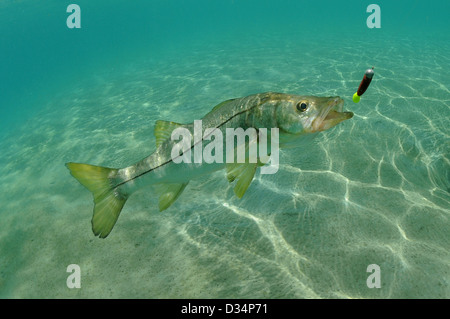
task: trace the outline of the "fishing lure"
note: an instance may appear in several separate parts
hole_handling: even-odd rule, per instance
[[[375,68],[373,66],[371,69],[367,69],[361,82],[356,93],[354,93],[353,97],[353,101],[354,103],[358,103],[360,100],[360,98],[362,95],[367,89],[372,80],[374,73],[373,69]]]

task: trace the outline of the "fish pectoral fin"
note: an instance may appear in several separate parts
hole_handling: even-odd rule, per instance
[[[257,163],[230,163],[226,165],[227,173],[227,177],[230,182],[237,180],[236,184],[234,188],[234,192],[238,198],[242,198],[252,181],[258,165]]]
[[[168,184],[161,184],[157,186],[157,191],[160,195],[159,196],[159,211],[163,211],[171,206],[175,201],[181,194],[187,185],[189,183],[170,183]]]
[[[156,147],[158,147],[166,140],[170,138],[173,130],[184,125],[174,122],[159,120],[157,120],[155,124],[154,133],[154,134],[156,138]]]

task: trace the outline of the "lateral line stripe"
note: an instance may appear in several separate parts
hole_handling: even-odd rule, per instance
[[[173,161],[173,159],[171,159],[156,167],[150,168],[150,169],[139,174],[129,179],[118,184],[113,187],[114,188],[118,187],[128,182],[138,178],[146,174],[151,172],[156,169],[161,167]],[[254,106],[250,108],[235,114],[224,122],[218,126],[214,128],[217,129],[221,127],[234,118],[255,108],[261,105],[261,103],[266,102],[266,99],[262,99],[261,102]],[[192,150],[193,147],[199,143],[195,143],[197,144],[192,145],[190,149]],[[203,137],[201,141],[202,143],[203,139]],[[180,154],[178,157],[181,156]],[[213,132],[209,133],[212,134],[212,133]]]

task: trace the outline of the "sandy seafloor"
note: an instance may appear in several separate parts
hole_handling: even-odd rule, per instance
[[[10,132],[1,139],[0,183],[0,298],[449,298],[450,260],[450,143],[450,90],[450,48],[448,43],[418,45],[413,38],[385,39],[370,43],[359,41],[284,42],[262,38],[234,46],[227,41],[208,44],[161,59],[144,59],[116,68],[93,71],[91,78],[73,84],[65,92],[56,92],[27,123]],[[222,171],[192,181],[172,207],[162,213],[158,212],[156,196],[144,189],[130,197],[111,235],[103,240],[93,236],[90,223],[93,205],[92,195],[70,175],[64,164],[70,161],[113,167],[128,166],[154,151],[153,123],[158,119],[187,123],[200,118],[222,100],[267,91],[327,96],[338,95],[345,99],[345,108],[355,113],[354,118],[318,136],[313,143],[302,148],[282,151],[279,172],[273,175],[257,175],[244,197],[239,201]],[[365,69],[375,65],[375,79],[358,105],[350,101]],[[66,285],[68,264],[78,264],[81,269],[81,289],[69,289]],[[381,272],[381,288],[369,289],[366,284],[369,264],[379,264]]]

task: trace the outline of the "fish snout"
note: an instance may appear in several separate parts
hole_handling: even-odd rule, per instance
[[[334,97],[330,97],[328,101],[325,105],[318,117],[314,120],[312,128],[313,128],[313,132],[316,131],[323,131],[335,126],[343,121],[344,121],[353,117],[353,112],[343,112],[344,100],[337,96]]]
[[[331,102],[335,104],[339,104],[339,103],[343,102],[343,98],[342,100],[339,96],[334,96],[336,97],[331,97]]]
[[[337,106],[337,111],[342,111],[344,102],[344,100],[338,96],[334,96],[336,97],[331,97],[329,102],[329,106],[333,106],[331,107]]]

